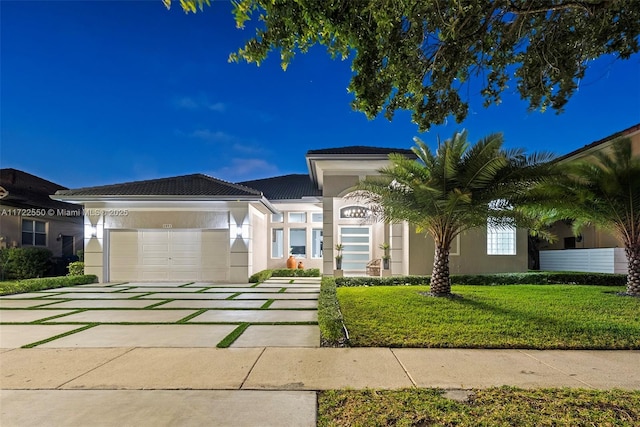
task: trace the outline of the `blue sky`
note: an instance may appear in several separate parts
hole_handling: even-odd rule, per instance
[[[563,114],[527,112],[527,106],[512,89],[503,95],[502,105],[483,108],[481,98],[471,90],[466,93],[471,105],[469,117],[460,125],[453,120],[420,135],[407,112],[397,113],[392,123],[381,117],[371,121],[350,108],[351,95],[346,91],[351,73],[349,61],[331,60],[321,47],[305,55],[298,55],[284,73],[275,54],[260,66],[228,63],[226,58],[253,34],[250,30],[236,30],[228,1],[215,2],[202,13],[185,15],[177,4],[168,12],[160,0],[131,1],[0,1],[1,52],[0,61],[0,166],[20,169],[72,188],[202,172],[232,182],[291,173],[307,173],[304,156],[307,150],[348,145],[367,145],[410,148],[416,135],[435,148],[436,137],[449,138],[455,131],[467,128],[472,141],[492,132],[504,132],[506,146],[566,153],[640,122],[640,54],[624,62],[608,57],[594,61]]]

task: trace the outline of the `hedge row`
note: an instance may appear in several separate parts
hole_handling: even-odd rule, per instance
[[[337,297],[335,280],[330,277],[323,277],[321,284],[320,293],[318,299],[318,324],[321,335],[321,343],[323,347],[343,347],[349,343],[345,335],[345,331],[342,314],[339,307],[339,303]]]
[[[80,275],[78,276],[69,276],[42,278],[38,278],[15,281],[0,282],[0,295],[7,295],[51,289],[63,287],[80,285],[93,283],[97,283],[97,276],[93,275]]]
[[[271,269],[263,270],[254,274],[249,278],[249,282],[252,283],[263,282],[268,279],[272,277],[320,277],[320,270],[317,268],[311,268],[309,269]]]
[[[531,284],[569,284],[611,286],[626,286],[626,275],[620,274],[569,272],[527,272],[525,273],[509,273],[474,275],[451,275],[451,283],[455,285],[484,285],[488,286],[495,285]],[[392,277],[348,277],[336,278],[336,286],[341,287],[370,286],[396,286],[419,285],[429,285],[430,276],[394,276]]]

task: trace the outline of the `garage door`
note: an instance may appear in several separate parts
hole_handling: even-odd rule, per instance
[[[110,281],[229,281],[229,239],[228,230],[166,230],[114,230],[109,233],[109,257]]]

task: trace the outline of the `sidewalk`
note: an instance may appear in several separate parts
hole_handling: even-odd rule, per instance
[[[543,387],[613,388],[640,389],[640,351],[560,351],[457,349],[321,348],[268,348],[53,348],[7,349],[0,353],[1,422],[3,426],[52,425],[59,426],[94,425],[150,425],[283,426],[314,426],[316,422],[316,391],[339,388],[374,388],[435,387],[450,389],[465,389],[509,385],[526,388]]]

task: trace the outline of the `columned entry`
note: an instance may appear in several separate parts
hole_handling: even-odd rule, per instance
[[[340,226],[340,241],[343,245],[343,255],[342,268],[345,275],[354,276],[362,276],[366,275],[366,266],[371,258],[371,228],[368,226]]]

